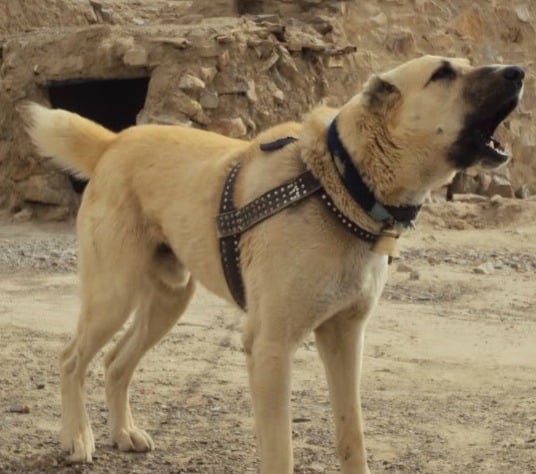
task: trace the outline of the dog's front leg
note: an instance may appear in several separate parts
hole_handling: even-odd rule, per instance
[[[337,450],[341,465],[341,473],[346,474],[362,474],[369,473],[365,452],[359,389],[364,329],[365,320],[357,317],[357,311],[347,311],[338,314],[325,322],[315,331],[316,341],[319,353],[325,367],[336,427],[336,436]]]
[[[246,353],[258,444],[260,452],[262,474],[289,474],[293,472],[293,463],[290,414],[290,372],[291,358],[293,351],[284,334],[278,334],[278,330],[270,327],[274,321],[267,320],[263,321],[262,327],[254,327],[250,319],[244,335],[244,348]]]

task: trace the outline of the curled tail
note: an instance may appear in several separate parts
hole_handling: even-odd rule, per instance
[[[100,158],[108,147],[115,140],[116,134],[98,124],[73,113],[59,109],[52,110],[35,103],[29,103],[24,106],[24,112],[28,119],[28,132],[39,153],[44,156],[52,157],[63,166],[81,177],[90,178]]]

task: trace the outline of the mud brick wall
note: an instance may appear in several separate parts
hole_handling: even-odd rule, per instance
[[[337,106],[356,92],[371,73],[379,72],[423,53],[467,57],[476,64],[511,63],[523,65],[527,75],[522,105],[496,133],[512,151],[513,161],[496,176],[479,175],[465,179],[456,192],[497,193],[524,197],[536,194],[536,123],[533,116],[536,105],[536,79],[534,58],[536,2],[474,2],[470,0],[374,0],[363,2],[355,0],[150,0],[4,0],[0,5],[0,207],[21,218],[63,219],[75,214],[80,197],[67,174],[35,155],[25,135],[17,106],[27,99],[59,106],[91,106],[91,96],[101,101],[100,119],[116,116],[112,125],[154,122],[182,124],[246,138],[279,121],[297,118],[321,100]],[[113,81],[123,96],[114,97]],[[110,99],[108,108],[101,105]]]
[[[67,175],[50,161],[36,156],[25,134],[18,106],[27,100],[54,105],[54,98],[70,85],[109,80],[147,79],[146,97],[131,97],[142,105],[134,121],[138,123],[178,124],[211,130],[235,137],[250,137],[260,130],[280,121],[299,118],[302,113],[338,89],[341,95],[356,82],[351,67],[353,47],[347,43],[339,27],[328,20],[318,19],[313,24],[285,25],[281,21],[228,17],[207,19],[194,25],[97,25],[72,28],[38,29],[32,32],[11,37],[4,42],[0,78],[0,190],[0,204],[23,218],[64,219],[76,211],[79,199]],[[87,100],[81,92],[80,101]]]

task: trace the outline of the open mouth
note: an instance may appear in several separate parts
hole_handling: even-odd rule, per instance
[[[481,165],[486,168],[497,168],[508,161],[509,155],[504,145],[500,142],[496,131],[499,126],[513,111],[522,97],[524,73],[522,69],[516,66],[486,66],[476,69],[467,79],[463,93],[464,99],[471,111],[465,118],[463,126],[457,138],[450,148],[448,155],[449,160],[459,169],[466,169],[476,165]]]
[[[518,100],[516,98],[509,101],[492,117],[481,121],[473,126],[474,127],[479,155],[483,158],[483,162],[492,166],[497,166],[507,161],[509,157],[504,145],[494,135],[497,128],[516,107]]]
[[[481,134],[481,138],[482,142],[481,147],[484,147],[483,153],[487,159],[491,159],[491,161],[504,162],[508,160],[509,156],[505,149],[504,145],[494,136],[487,137],[483,134]]]

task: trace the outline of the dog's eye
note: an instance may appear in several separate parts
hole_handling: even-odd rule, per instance
[[[429,81],[430,82],[440,80],[451,80],[455,79],[456,75],[456,71],[452,68],[450,64],[444,64],[438,69],[434,72]]]

